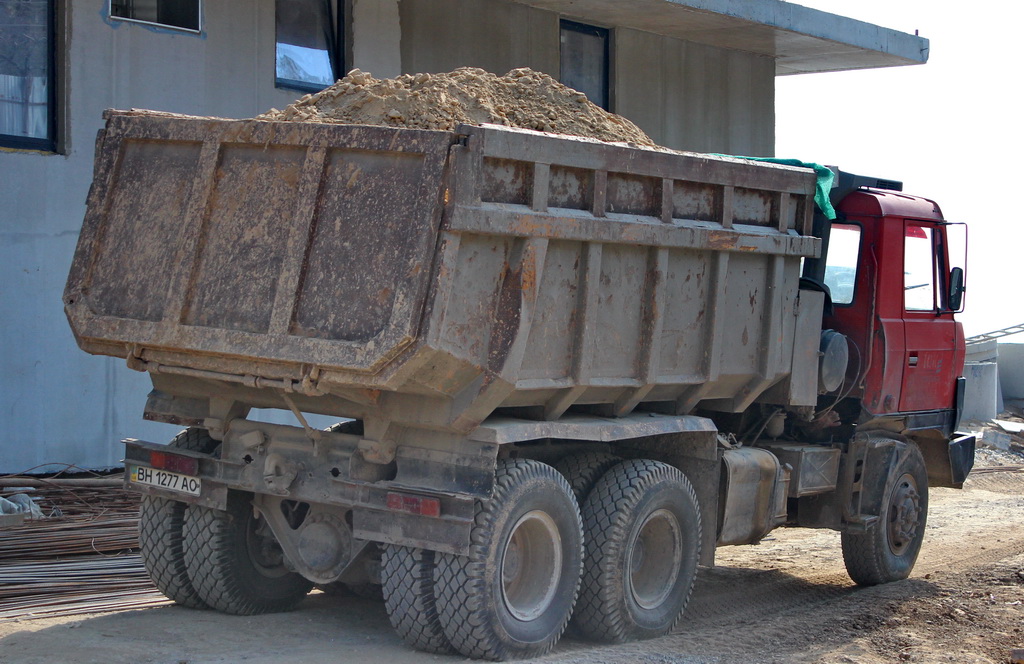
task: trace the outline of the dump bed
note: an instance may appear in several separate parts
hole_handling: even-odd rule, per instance
[[[814,404],[822,294],[799,290],[799,259],[819,252],[819,240],[809,236],[815,179],[812,171],[712,156],[671,152],[488,126],[441,132],[370,126],[193,118],[145,112],[110,112],[97,143],[94,183],[65,295],[66,312],[83,350],[126,358],[131,367],[150,372],[160,393],[200,401],[226,393],[251,406],[284,407],[357,418],[377,417],[418,427],[467,432],[497,409],[533,418],[556,419],[573,406],[621,416],[642,403],[662,412],[686,413],[698,404],[738,412],[757,399],[800,405]]]

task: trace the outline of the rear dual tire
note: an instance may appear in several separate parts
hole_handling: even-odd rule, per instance
[[[313,583],[287,568],[281,549],[266,523],[254,513],[249,494],[229,490],[226,511],[193,505],[186,512],[184,522],[184,557],[188,575],[197,593],[208,606],[224,613],[239,615],[248,615],[286,611],[302,600],[312,587]]]
[[[594,452],[579,452],[565,456],[554,465],[555,469],[565,477],[581,510],[587,497],[597,482],[608,470],[622,461],[621,457],[605,452]]]
[[[396,632],[407,644],[418,650],[438,654],[454,654],[454,650],[445,634],[438,614],[434,578],[438,553],[428,550],[387,544],[383,549],[382,570],[384,602],[390,620]]]
[[[451,648],[464,656],[496,660],[539,656],[548,653],[564,632],[575,604],[582,565],[583,535],[578,506],[565,479],[550,466],[533,460],[499,460],[491,500],[477,502],[469,555],[463,556],[445,553],[437,554],[434,584],[440,627]]]
[[[227,510],[217,510],[154,496],[144,496],[140,504],[139,525],[140,554],[153,582],[162,593],[180,605],[195,609],[210,608],[233,614],[253,614],[291,609],[309,590],[312,584],[285,567],[280,549],[266,525],[256,517],[247,494],[230,491]],[[205,429],[191,428],[180,432],[169,444],[170,448],[206,453],[213,453],[219,444]]]
[[[185,515],[188,505],[182,502],[155,496],[145,495],[141,501],[139,513],[139,540],[141,557],[153,582],[162,593],[179,605],[197,609],[208,608],[189,578],[184,558],[184,545],[183,530]],[[210,437],[205,429],[191,428],[180,432],[169,444],[170,448],[206,453],[212,453],[219,443]]]
[[[698,560],[701,526],[695,491],[678,469],[649,459],[617,463],[594,483],[591,471],[576,490],[587,497],[581,520],[572,487],[558,471],[537,461],[503,460],[499,462],[492,499],[478,502],[469,555],[462,556],[394,546],[384,548],[385,602],[394,627],[408,644],[420,650],[496,660],[540,656],[550,651],[563,632],[575,604],[572,621],[580,633],[594,640],[615,642],[664,635],[678,624],[691,594]],[[606,466],[619,460],[603,458],[573,460],[572,467]],[[582,573],[583,582],[576,602],[576,584]]]
[[[615,642],[656,637],[668,633],[678,624],[689,601],[696,575],[701,539],[701,520],[696,495],[689,481],[678,469],[660,462],[636,458],[617,465],[600,478],[589,495],[582,509],[586,540],[586,554],[579,599],[573,619],[574,626],[583,635],[596,641]]]

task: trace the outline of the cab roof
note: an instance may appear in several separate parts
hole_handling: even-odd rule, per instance
[[[880,189],[862,188],[848,194],[839,205],[838,210],[849,215],[872,216],[891,216],[940,222],[944,220],[940,207],[933,200],[900,192]]]

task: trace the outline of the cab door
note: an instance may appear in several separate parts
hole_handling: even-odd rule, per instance
[[[947,409],[953,406],[955,399],[955,379],[961,369],[956,366],[957,324],[945,303],[947,264],[943,228],[938,224],[920,220],[904,219],[903,282],[904,359],[899,408],[900,412]]]
[[[851,358],[844,395],[862,398],[866,412],[876,415],[897,412],[902,384],[904,357],[904,329],[902,287],[902,227],[895,229],[880,215],[869,209],[867,214],[846,216],[845,221],[832,223],[826,261],[824,282],[829,287],[834,307],[833,315],[824,317],[824,327],[836,330],[847,336],[851,351]]]

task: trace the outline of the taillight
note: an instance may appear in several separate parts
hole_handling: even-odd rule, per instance
[[[391,510],[431,517],[440,517],[440,500],[436,498],[408,495],[391,492],[387,494],[386,504],[387,508]]]
[[[176,473],[194,476],[198,474],[198,459],[169,453],[160,451],[150,451],[150,465],[154,468]]]

